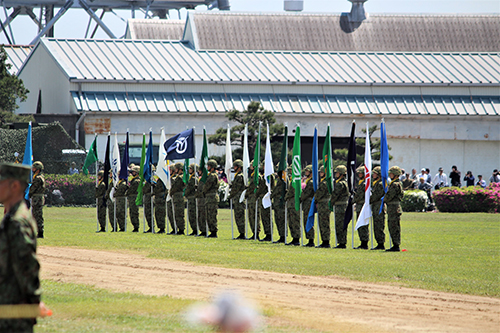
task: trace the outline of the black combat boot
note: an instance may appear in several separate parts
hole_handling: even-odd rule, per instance
[[[172,230],[172,231],[167,234],[169,235],[175,235],[176,234],[175,230]]]
[[[238,237],[235,239],[242,240],[246,239],[245,234],[244,233],[240,233]]]
[[[44,235],[43,230],[42,232],[38,232],[37,237],[38,238],[44,238]]]
[[[254,233],[250,238],[247,239],[250,240],[255,240],[255,239],[259,241],[260,241],[260,237],[258,234],[256,238]]]
[[[262,239],[259,241],[271,241],[271,235],[266,234],[266,236]]]
[[[337,249],[346,249],[346,244],[340,244],[340,243],[335,247],[333,248]]]
[[[135,228],[131,231],[134,232],[139,232],[139,228],[137,227],[133,227]]]
[[[156,233],[159,234],[165,234],[165,230],[166,229],[163,228],[159,229],[160,230]]]
[[[208,238],[217,238],[217,232],[211,232],[208,236]]]
[[[368,241],[362,241],[360,246],[359,246],[354,249],[368,249]]]
[[[400,252],[400,248],[399,245],[395,245],[390,248],[391,249],[386,250],[386,252]]]
[[[274,243],[285,243],[285,237],[283,236],[281,236],[278,240],[273,242]]]
[[[323,241],[324,242],[320,245],[316,247],[318,248],[330,248],[330,242],[328,241]]]
[[[152,233],[152,229],[150,228],[146,231],[143,232],[145,233]]]
[[[177,235],[184,235],[184,229],[179,229],[177,233]]]
[[[299,246],[300,244],[300,239],[298,238],[293,238],[291,242],[284,244],[286,245]]]
[[[313,247],[315,246],[314,241],[313,239],[309,239],[309,242],[304,246],[309,247]]]
[[[385,250],[385,248],[384,244],[379,243],[376,247],[371,250]]]

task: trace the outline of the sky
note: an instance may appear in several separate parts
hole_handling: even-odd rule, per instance
[[[366,13],[383,14],[500,14],[500,0],[368,0],[365,4]],[[55,26],[55,38],[84,38],[90,16],[80,8],[72,8],[59,19]],[[231,12],[283,12],[283,0],[230,0]],[[26,15],[19,15],[11,24],[15,44],[28,45],[38,33],[38,29],[34,22]],[[304,0],[304,13],[334,13],[349,12],[352,4],[346,0]],[[131,17],[131,10],[117,10],[116,15],[107,12],[104,16],[103,21],[117,37],[124,36],[126,27],[126,20]],[[186,10],[171,11],[170,19],[186,18]],[[98,28],[95,38],[108,38],[107,34]],[[4,9],[0,7],[0,18],[3,22],[6,16]],[[6,44],[7,40],[3,32],[0,37],[0,43]],[[144,18],[144,13],[136,11],[136,18]],[[208,9],[204,6],[198,6],[196,10],[204,11]],[[11,13],[13,9],[6,9],[7,15]],[[40,9],[34,9],[34,13],[38,13]],[[95,25],[92,21],[91,32]]]

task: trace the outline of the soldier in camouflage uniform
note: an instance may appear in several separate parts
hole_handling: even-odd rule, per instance
[[[200,232],[198,236],[207,236],[207,224],[206,215],[205,198],[203,194],[203,190],[205,183],[200,181],[199,180],[200,177],[198,177],[198,183],[196,189],[196,201],[198,209],[198,216],[197,214],[198,220],[198,225]],[[203,172],[201,169],[198,169],[198,175],[201,176]]]
[[[257,202],[257,196],[255,192],[257,187],[254,181],[254,172],[256,172],[253,165],[253,159],[249,168],[250,174],[248,187],[246,192],[245,197],[248,201],[248,213],[249,225],[251,230],[253,234],[249,239],[255,239],[260,240],[259,236],[260,230],[260,225],[259,221],[260,215],[260,205],[256,204]],[[254,233],[257,229],[256,234]]]
[[[335,186],[330,199],[331,204],[335,206],[335,229],[338,245],[334,248],[342,249],[346,249],[347,237],[347,230],[344,229],[344,222],[345,212],[347,208],[347,202],[349,195],[348,185],[345,179],[345,176],[347,169],[345,166],[341,165],[335,168]]]
[[[370,200],[371,207],[373,219],[373,223],[374,235],[378,245],[372,250],[384,250],[385,236],[384,230],[385,224],[385,203],[383,208],[379,215],[380,207],[382,202],[381,200],[385,193],[382,183],[381,178],[381,168],[378,166],[373,169],[372,174],[373,179],[372,186],[372,190]]]
[[[115,191],[114,195],[116,203],[116,218],[119,229],[120,232],[124,232],[126,223],[126,199],[127,201],[126,193],[128,189],[127,179],[120,179],[115,187]]]
[[[240,203],[240,198],[242,193],[246,188],[242,172],[243,164],[242,160],[238,159],[233,162],[233,166],[235,173],[234,179],[231,184],[231,189],[230,194],[228,199],[232,200],[232,204],[234,211],[235,221],[239,234],[239,236],[235,239],[245,239],[245,203],[243,202]]]
[[[318,220],[319,226],[322,242],[322,244],[316,247],[323,248],[330,248],[330,211],[329,204],[330,194],[328,190],[328,186],[326,180],[324,167],[322,166],[319,171],[319,176],[320,180],[318,188],[314,196],[314,200],[317,205],[318,211]]]
[[[43,164],[39,161],[34,162],[32,167],[33,177],[32,184],[29,190],[29,198],[31,198],[32,215],[35,219],[37,223],[38,231],[37,238],[44,238],[44,227],[43,208],[45,201],[45,180],[42,174],[43,170]]]
[[[401,235],[400,222],[400,218],[402,214],[402,210],[400,204],[403,197],[403,189],[399,177],[401,174],[401,170],[398,166],[394,166],[389,169],[389,177],[391,180],[387,193],[384,200],[387,204],[388,226],[390,236],[392,240],[393,246],[385,251],[392,252],[400,252],[400,241]]]
[[[172,181],[170,192],[172,198],[172,202],[174,211],[174,217],[176,222],[177,230],[177,235],[184,235],[185,221],[184,215],[185,211],[185,205],[184,201],[183,192],[185,185],[183,179],[183,163],[177,162],[175,165],[175,176]]]
[[[276,178],[276,183],[273,188],[271,196],[272,202],[272,207],[274,211],[274,218],[277,229],[280,237],[275,243],[285,243],[285,206],[286,184],[284,178],[284,173],[287,171],[280,171]],[[280,168],[278,164],[277,169]]]
[[[110,193],[113,188],[112,170],[110,170],[109,173],[109,180],[108,189],[106,190],[106,194],[105,199],[106,197],[106,203],[108,211],[108,219],[111,226],[112,231],[110,232],[115,232],[117,231],[114,225],[115,221],[115,202],[111,200],[110,195]]]
[[[44,305],[40,301],[41,292],[39,274],[40,266],[36,256],[37,236],[37,228],[36,223],[24,201],[24,195],[30,176],[30,167],[12,163],[0,164],[0,201],[3,205],[5,214],[0,224],[0,305],[6,305],[31,304],[38,309],[44,309]],[[22,319],[0,319],[0,332],[33,332],[33,327],[36,323],[36,318],[24,318]]]
[[[167,198],[169,199],[167,202],[167,214],[172,230],[168,235],[172,235],[176,234],[177,229],[176,226],[176,222],[174,221],[173,200],[170,190],[167,190]],[[174,180],[175,176],[176,178],[175,171],[175,165],[170,165],[169,170],[170,168],[170,183],[173,184]]]
[[[285,245],[292,245],[296,246],[300,245],[300,219],[299,212],[295,208],[295,190],[293,186],[291,186],[292,174],[292,168],[288,166],[288,175],[289,173],[288,182],[288,189],[285,196],[285,200],[287,205],[287,221],[290,231],[293,240]]]
[[[271,207],[265,208],[264,209],[262,200],[267,193],[268,193],[268,189],[265,177],[264,176],[264,169],[262,165],[259,169],[260,173],[258,187],[256,195],[258,202],[258,204],[262,221],[262,225],[266,236],[260,241],[272,241],[271,230]],[[273,187],[274,181],[274,176],[270,175],[272,187]]]
[[[162,234],[165,233],[165,228],[166,206],[166,188],[162,180],[158,178],[153,185],[154,205],[154,212],[155,216],[156,224],[159,229],[158,234]]]
[[[306,186],[301,194],[301,199],[303,215],[304,232],[306,229],[307,220],[312,200],[314,196],[314,189],[312,179],[312,165],[309,165],[303,170],[306,176]],[[310,247],[314,247],[314,227],[312,227],[306,234],[306,238],[310,241],[304,246]]]
[[[206,217],[210,233],[208,237],[211,238],[217,238],[218,227],[217,224],[218,202],[219,202],[218,191],[219,186],[217,172],[216,174],[217,162],[212,159],[208,161],[207,165],[209,173],[203,188],[203,194],[205,198],[206,213]]]
[[[365,190],[364,171],[364,167],[362,166],[357,168],[356,172],[357,172],[359,179],[358,185],[356,187],[355,192],[353,197],[353,201],[356,205],[356,218],[359,219],[362,208],[364,203],[365,197]],[[368,225],[364,225],[358,229],[358,233],[361,243],[362,244],[354,249],[368,249],[369,233]]]
[[[143,195],[144,216],[147,222],[148,228],[148,230],[143,232],[147,233],[151,233],[154,230],[153,219],[152,201],[153,193],[153,187],[154,187],[151,183],[146,180],[145,179],[142,191]],[[152,166],[152,171],[155,171],[154,166]]]
[[[138,192],[138,188],[140,184],[139,171],[140,173],[140,166],[132,166],[131,173],[132,177],[130,180],[130,184],[127,190],[125,195],[127,196],[128,200],[129,211],[131,223],[133,226],[133,232],[139,232],[139,212],[138,207],[136,204],[136,200]]]
[[[188,172],[190,174],[188,182],[186,185],[184,196],[186,197],[188,206],[189,223],[191,227],[192,231],[188,236],[196,236],[198,232],[198,229],[196,221],[196,181],[197,181],[195,173],[195,167],[198,168],[198,166],[193,163],[189,166]]]
[[[97,200],[97,212],[100,230],[96,232],[106,232],[106,207],[105,203],[106,185],[104,182],[104,171],[98,171],[98,183],[96,189],[95,196]]]

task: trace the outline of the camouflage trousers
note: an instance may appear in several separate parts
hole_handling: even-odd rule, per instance
[[[198,224],[200,231],[200,233],[206,234],[207,230],[206,210],[205,203],[205,198],[197,198],[198,212]]]
[[[147,194],[143,196],[143,200],[144,214],[146,221],[147,226],[150,228],[152,227],[152,216],[153,212],[151,207],[152,205],[152,198],[150,194]]]
[[[117,197],[115,198],[116,204],[116,217],[117,225],[119,226],[120,230],[125,230],[125,226],[126,220],[125,222],[126,208],[126,202],[127,198],[125,197]]]
[[[232,206],[234,211],[234,215],[235,221],[238,231],[241,235],[245,233],[245,202],[240,203],[239,200],[239,196],[236,196],[232,201]]]
[[[370,226],[366,225],[364,226],[363,226],[358,229],[358,234],[361,242],[368,242],[369,240],[369,227]],[[358,218],[359,219],[361,212],[363,204],[356,204],[356,222]]]
[[[330,213],[329,202],[328,200],[326,201],[317,203],[318,213],[318,220],[321,237],[321,238],[323,242],[328,241],[329,243],[330,239],[331,230],[330,227]]]
[[[138,229],[139,227],[139,211],[138,207],[135,202],[136,202],[137,195],[132,195],[127,197],[128,199],[129,213],[132,226],[133,224],[134,229]]]
[[[206,218],[210,234],[211,233],[216,233],[218,230],[217,220],[218,206],[219,198],[217,194],[214,194],[210,193],[205,196]]]
[[[177,226],[177,227],[180,232],[184,231],[185,227],[185,205],[184,198],[182,192],[178,192],[173,194],[173,200],[175,219]]]
[[[284,237],[285,235],[285,206],[284,208],[285,202],[280,208],[280,202],[275,203],[277,204],[273,204],[274,216],[275,223],[280,237]]]
[[[315,235],[314,231],[314,227],[313,227],[307,232],[306,233],[306,228],[308,216],[312,200],[313,199],[306,199],[302,204],[303,221],[303,226],[306,237],[309,240],[314,240],[314,235]]]
[[[42,233],[43,235],[44,229],[43,207],[44,206],[45,200],[43,195],[36,195],[32,197],[32,213],[33,217],[36,221],[38,229],[38,233]]]
[[[300,220],[299,213],[295,208],[295,199],[293,198],[287,201],[287,219],[288,227],[289,227],[292,238],[296,238],[296,239],[300,238]]]
[[[270,207],[266,208],[264,208],[262,202],[262,197],[258,199],[259,208],[261,211],[260,215],[261,215],[262,224],[264,231],[265,235],[271,235],[271,209]]]
[[[104,200],[102,197],[97,199],[97,208],[96,206],[98,219],[100,229],[104,230],[106,226],[106,208],[104,205]]]
[[[380,204],[374,204],[376,205],[371,205],[372,210],[373,222],[374,234],[377,244],[382,244],[382,246],[385,242],[385,235],[384,231],[385,225],[385,206],[384,208],[380,214],[379,215]]]
[[[401,242],[400,238],[401,236],[400,218],[402,214],[402,210],[399,202],[395,203],[391,203],[387,204],[388,226],[389,231],[392,241],[393,245],[399,246]]]
[[[114,202],[108,199],[106,202],[108,211],[108,219],[111,227],[111,231],[115,229],[114,225],[115,213],[115,206]]]
[[[259,221],[260,215],[260,206],[255,204],[257,203],[256,199],[253,195],[248,198],[248,214],[250,230],[251,230],[252,234],[255,234],[255,230],[257,230],[257,236],[260,232],[260,225]]]
[[[337,239],[337,243],[345,245],[347,242],[347,230],[344,230],[344,221],[345,213],[347,206],[347,204],[335,204],[334,208],[335,216],[335,230]]]
[[[191,230],[197,233],[199,228],[197,227],[196,218],[196,201],[195,197],[190,197],[188,198],[187,199],[187,207],[189,223]]]
[[[154,212],[157,228],[165,230],[165,226],[166,208],[165,202],[163,198],[159,198],[161,199],[155,199],[154,202]]]
[[[175,228],[176,223],[174,220],[174,216],[173,207],[172,202],[173,204],[173,200],[171,197],[169,201],[167,201],[167,214],[170,225],[172,230],[176,230],[176,226]]]

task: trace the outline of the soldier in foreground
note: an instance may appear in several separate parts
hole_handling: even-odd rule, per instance
[[[31,304],[41,310],[45,307],[40,300],[41,291],[40,287],[39,272],[40,266],[36,256],[37,236],[37,226],[24,201],[24,195],[30,176],[30,168],[17,164],[0,164],[0,201],[4,206],[4,216],[0,224],[0,305],[8,305]],[[33,327],[36,323],[36,318],[24,318],[22,319],[0,319],[0,332],[33,332]]]
[[[203,194],[205,198],[206,216],[208,226],[210,233],[208,236],[210,238],[217,238],[218,227],[217,222],[218,204],[219,200],[218,193],[218,188],[219,186],[217,172],[216,174],[217,162],[212,159],[208,161],[207,165],[209,173],[203,188]]]
[[[362,166],[357,168],[356,172],[357,172],[359,179],[358,185],[356,187],[355,193],[352,201],[356,204],[356,216],[358,220],[364,203],[365,197],[365,182],[364,167]],[[354,249],[368,249],[369,233],[368,225],[364,225],[358,229],[358,234],[361,242],[360,246],[359,246]]]
[[[328,186],[326,180],[324,167],[322,166],[319,171],[319,176],[320,180],[318,188],[315,194],[314,199],[318,209],[318,222],[322,241],[321,245],[316,246],[322,248],[330,248],[330,213],[329,202],[330,196],[328,190]]]
[[[230,194],[228,200],[232,200],[232,204],[234,211],[235,221],[239,234],[239,236],[235,239],[245,239],[245,203],[243,202],[240,203],[240,198],[242,193],[246,188],[242,172],[243,164],[242,160],[238,159],[233,162],[233,166],[235,173],[234,179],[231,184],[231,189]]]
[[[314,189],[312,179],[312,164],[305,167],[304,171],[306,178],[306,186],[301,194],[301,199],[303,215],[303,219],[304,231],[307,224],[307,220],[310,208],[314,194]],[[304,246],[311,247],[315,247],[314,240],[314,227],[312,227],[306,234],[306,238],[310,241]]]
[[[341,249],[345,249],[347,241],[347,230],[344,229],[344,220],[345,212],[347,208],[347,201],[349,196],[349,192],[347,182],[345,179],[345,175],[347,171],[346,167],[342,165],[335,167],[335,186],[330,199],[331,204],[335,206],[335,229],[338,245],[334,248]]]
[[[401,170],[398,166],[394,166],[389,169],[389,177],[391,180],[389,187],[384,200],[387,205],[388,225],[390,236],[392,240],[393,246],[385,251],[392,252],[400,252],[400,240],[401,236],[400,223],[400,218],[402,214],[402,210],[400,204],[403,197],[403,189],[399,177],[401,174]]]
[[[196,183],[197,181],[195,172],[195,168],[197,168],[196,164],[192,163],[189,167],[188,171],[190,175],[186,186],[184,195],[187,199],[189,223],[191,227],[192,231],[188,236],[196,236],[198,231],[196,220]]]
[[[96,232],[106,232],[106,205],[105,203],[106,185],[104,182],[104,171],[100,170],[98,173],[98,183],[96,187],[96,191],[95,196],[97,200],[97,213],[100,229],[100,230]]]
[[[42,174],[44,167],[40,161],[34,162],[32,167],[33,177],[32,184],[29,190],[29,198],[31,198],[32,213],[37,223],[38,231],[37,238],[44,238],[44,225],[43,210],[43,206],[45,202],[45,180]]]
[[[130,184],[127,190],[125,195],[127,196],[128,200],[130,219],[133,226],[132,232],[139,232],[139,212],[137,204],[136,206],[136,201],[138,193],[138,189],[140,182],[139,174],[140,172],[140,166],[133,166],[131,169],[131,173],[132,177],[130,181]]]
[[[287,193],[286,191],[285,199],[287,207],[287,221],[290,231],[293,240],[285,245],[289,245],[300,246],[300,219],[299,212],[295,208],[295,190],[293,186],[291,186],[292,176],[292,168],[289,166],[287,170],[289,175],[288,188]]]
[[[385,194],[382,183],[381,178],[381,168],[378,166],[373,169],[372,176],[373,177],[372,190],[370,201],[373,219],[374,234],[377,244],[377,246],[372,250],[385,250],[385,235],[384,231],[385,223],[385,203],[382,210],[380,212],[381,203],[382,203],[381,199]]]

